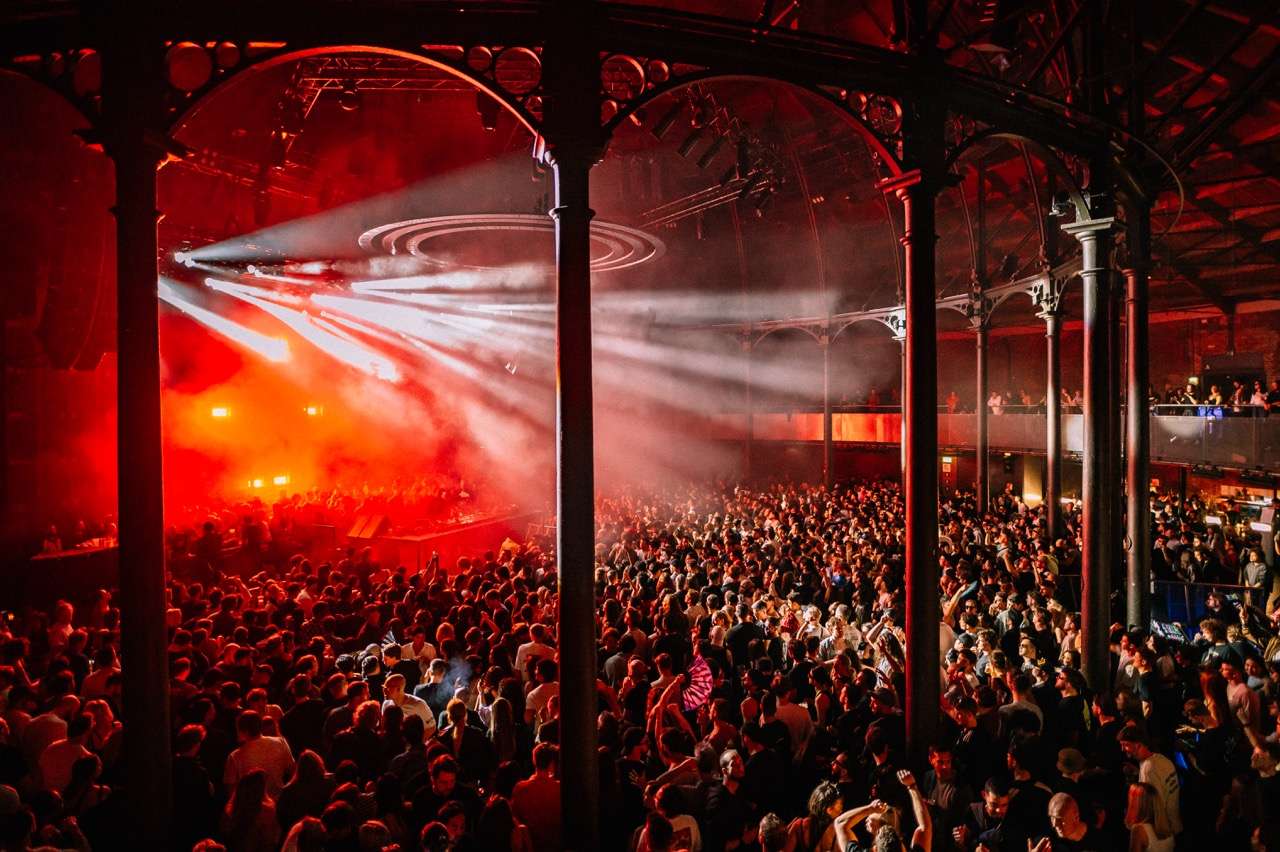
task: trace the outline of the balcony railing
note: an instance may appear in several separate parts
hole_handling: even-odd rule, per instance
[[[1280,416],[1200,416],[1199,409],[1185,406],[1160,406],[1150,418],[1150,456],[1155,461],[1229,468],[1280,471]],[[1042,413],[1000,413],[987,416],[989,445],[993,451],[1042,453],[1046,450],[1046,416]],[[901,415],[897,409],[861,410],[833,412],[833,438],[838,442],[865,443],[899,443],[901,436]],[[811,410],[786,412],[756,412],[753,421],[754,436],[759,440],[822,441],[822,412]],[[941,448],[970,448],[976,444],[977,420],[975,413],[942,413],[938,414],[938,441]],[[1083,453],[1083,416],[1077,413],[1067,413],[1062,416],[1062,449],[1064,453]],[[720,437],[744,437],[746,419],[740,414],[727,414],[715,418]],[[1159,413],[1168,409],[1179,413]]]

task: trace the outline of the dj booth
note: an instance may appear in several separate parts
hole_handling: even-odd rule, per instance
[[[434,554],[439,554],[440,564],[445,571],[453,570],[459,558],[464,556],[475,557],[487,551],[497,552],[505,538],[522,541],[527,525],[539,517],[538,512],[496,516],[482,516],[436,531],[420,534],[395,534],[384,532],[384,525],[377,523],[376,517],[362,524],[359,520],[348,535],[348,543],[356,547],[363,542],[374,549],[375,558],[385,567],[403,566],[415,574],[428,566]]]
[[[0,607],[11,609],[23,604],[45,609],[62,598],[78,604],[87,603],[98,589],[118,587],[119,578],[118,547],[113,543],[102,543],[91,546],[40,554],[30,559],[27,571],[14,572],[8,581],[0,586]]]

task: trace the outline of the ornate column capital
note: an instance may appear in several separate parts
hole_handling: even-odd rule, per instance
[[[1066,280],[1047,275],[1042,279],[1031,286],[1030,295],[1034,304],[1038,309],[1037,316],[1044,320],[1060,317],[1062,296]]]

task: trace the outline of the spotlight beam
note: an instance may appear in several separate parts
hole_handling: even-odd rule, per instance
[[[171,282],[161,281],[158,287],[159,298],[166,303],[213,331],[272,362],[281,363],[288,361],[290,356],[287,340],[272,337],[253,330],[200,306],[178,295]]]
[[[402,379],[399,370],[390,359],[359,344],[352,339],[345,339],[317,325],[311,316],[305,312],[286,307],[256,296],[233,285],[224,291],[254,306],[274,317],[305,340],[332,357],[361,371],[391,383],[397,383]]]

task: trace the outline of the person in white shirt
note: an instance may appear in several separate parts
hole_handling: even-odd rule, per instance
[[[1183,831],[1180,813],[1180,784],[1175,766],[1167,757],[1151,750],[1145,734],[1133,727],[1127,727],[1120,732],[1118,739],[1121,747],[1127,757],[1139,761],[1139,781],[1151,785],[1157,792],[1172,833],[1176,835]]]
[[[426,628],[420,625],[413,628],[411,640],[402,646],[401,660],[416,661],[422,672],[422,676],[426,675],[431,661],[437,657],[437,648],[426,640],[427,634]]]
[[[241,744],[228,756],[223,780],[227,790],[234,790],[240,779],[255,769],[262,769],[266,777],[267,794],[273,799],[277,798],[286,781],[293,775],[294,759],[288,743],[282,738],[262,735],[262,717],[257,711],[246,710],[237,718],[237,733]]]
[[[423,700],[405,692],[406,681],[403,675],[396,673],[388,676],[383,685],[384,698],[383,709],[393,705],[401,708],[407,719],[409,715],[417,716],[423,720],[425,727],[425,735],[429,737],[435,734],[436,726],[436,721],[428,704]]]
[[[520,645],[517,651],[514,663],[515,669],[526,681],[530,680],[529,667],[538,660],[555,657],[555,649],[548,644],[548,630],[546,625],[539,623],[535,623],[530,628],[531,641]]]
[[[526,696],[525,720],[527,724],[544,721],[547,706],[551,698],[559,694],[558,673],[558,665],[553,659],[545,658],[538,661],[535,674],[538,683]]]
[[[793,760],[798,761],[802,760],[814,732],[814,725],[807,710],[791,702],[795,689],[788,680],[782,680],[776,689],[777,703],[775,717],[787,726],[789,733]]]
[[[61,793],[71,781],[73,767],[78,760],[92,755],[85,745],[92,727],[92,717],[87,714],[79,714],[67,724],[67,737],[54,742],[44,749],[40,757],[38,767],[43,789]]]

